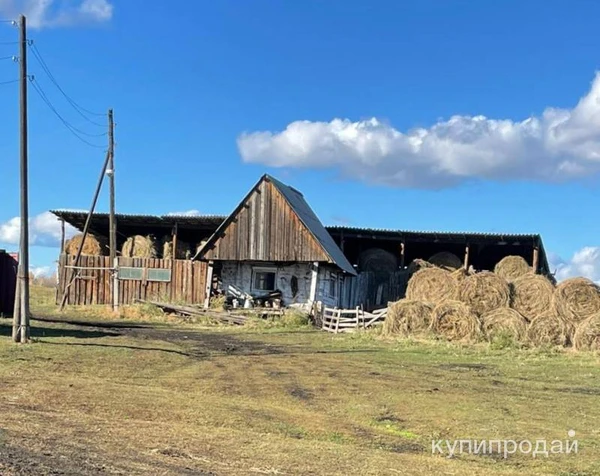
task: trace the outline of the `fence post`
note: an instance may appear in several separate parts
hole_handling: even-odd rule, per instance
[[[115,256],[113,263],[113,271],[112,269],[113,277],[112,295],[113,311],[117,313],[119,306],[119,283],[118,276],[119,262],[119,258]]]

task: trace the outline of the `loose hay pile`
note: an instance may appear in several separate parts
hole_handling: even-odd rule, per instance
[[[437,305],[432,312],[431,330],[435,333],[451,341],[474,341],[479,339],[481,335],[481,326],[478,318],[469,306],[462,302],[453,300],[449,300]]]
[[[570,339],[570,325],[557,313],[553,310],[549,309],[532,320],[527,331],[527,340],[532,344],[536,346],[545,346],[549,345],[564,346],[568,344]]]
[[[181,240],[177,240],[177,250],[176,254],[175,259],[189,259],[191,256],[191,248],[190,244],[186,242]],[[173,244],[171,239],[165,238],[163,241],[163,246],[162,259],[173,259]]]
[[[439,252],[431,256],[428,260],[429,263],[435,266],[451,271],[455,270],[461,267],[463,264],[462,260],[457,256],[450,252],[442,251],[444,252]]]
[[[511,288],[511,307],[517,311],[530,322],[534,318],[550,308],[554,292],[554,287],[550,281],[544,276],[535,274],[526,274],[516,279],[510,284]]]
[[[497,263],[494,269],[494,273],[500,277],[510,281],[514,280],[524,275],[533,273],[533,269],[523,257],[511,255],[512,256],[507,256]]]
[[[483,315],[498,308],[508,306],[510,301],[510,289],[508,283],[502,278],[490,272],[486,271],[471,275],[461,281],[458,291],[459,300],[469,305],[474,312],[479,316]]]
[[[600,288],[590,280],[585,278],[580,277],[578,278],[570,278],[560,283],[556,288],[553,298],[553,304],[556,310],[563,318],[572,323],[576,324],[600,312]]]
[[[421,301],[436,304],[451,299],[455,299],[457,291],[457,282],[449,271],[440,268],[434,267],[432,268],[425,268],[416,272],[409,280],[406,292],[406,296],[408,299]]]
[[[502,307],[487,313],[482,316],[482,325],[483,331],[487,339],[491,341],[496,337],[502,335],[510,335],[516,342],[523,340],[527,331],[527,322],[521,314],[515,310],[507,307]]]
[[[422,334],[427,332],[431,324],[432,309],[431,305],[420,301],[404,299],[393,303],[389,306],[388,313],[383,326],[383,334],[388,336],[399,335],[405,336]]]
[[[157,254],[154,239],[150,236],[145,237],[140,235],[135,235],[127,239],[123,245],[122,250],[122,257],[145,258],[156,258]]]
[[[94,235],[87,234],[84,243],[83,241],[82,255],[95,256],[100,256],[104,254],[104,250],[102,245],[98,239]],[[70,255],[76,255],[81,244],[83,240],[83,234],[78,234],[73,237],[65,243],[65,252]]]
[[[425,260],[417,258],[412,261],[411,262],[408,267],[408,271],[411,276],[422,269],[428,268],[432,268],[435,266],[434,265]]]
[[[596,314],[583,321],[577,326],[573,339],[573,343],[576,350],[587,350],[596,351],[600,350],[600,314]]]

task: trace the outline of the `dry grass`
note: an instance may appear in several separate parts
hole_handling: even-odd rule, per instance
[[[527,321],[520,313],[513,309],[505,307],[491,311],[482,316],[482,325],[484,334],[489,341],[493,341],[500,336],[509,337],[516,342],[520,342],[524,340],[527,330]]]
[[[537,274],[526,274],[516,279],[510,283],[511,289],[511,306],[530,322],[537,316],[551,307],[554,291],[554,287],[550,281],[545,277]]]
[[[408,271],[411,276],[415,274],[417,272],[422,269],[428,268],[432,268],[435,266],[434,265],[425,260],[416,258],[412,261],[411,262],[407,267]]]
[[[444,474],[467,475],[600,475],[600,450],[597,423],[600,419],[600,365],[593,354],[520,350],[490,351],[487,345],[465,346],[431,342],[382,341],[368,333],[335,336],[321,331],[256,330],[165,325],[102,328],[34,321],[34,344],[16,347],[6,336],[9,328],[0,321],[0,404],[2,435],[0,446],[0,474],[12,474],[190,474],[247,475],[258,474],[321,475]],[[519,454],[459,455],[453,458],[431,453],[432,440],[565,440],[569,429],[577,430],[578,454],[551,454],[546,458]],[[24,471],[13,470],[21,460]]]
[[[456,297],[457,289],[457,282],[449,271],[436,267],[420,269],[409,280],[406,292],[407,299],[421,301],[436,304]]]
[[[122,246],[122,257],[148,258],[156,258],[157,256],[156,244],[154,239],[150,236],[134,235],[136,236],[129,237]]]
[[[549,346],[564,346],[569,344],[571,332],[571,325],[551,308],[532,320],[527,331],[527,338],[530,343],[538,347]]]
[[[553,299],[553,303],[556,310],[562,317],[574,325],[600,312],[600,290],[597,285],[587,278],[578,277],[565,280],[558,284],[554,293]]]
[[[574,335],[573,340],[574,347],[578,350],[585,350],[600,351],[600,314],[596,314],[588,318],[577,325]]]
[[[469,276],[460,282],[458,289],[458,296],[460,300],[469,305],[476,314],[480,316],[499,308],[508,306],[510,302],[510,289],[508,283],[502,278],[491,272],[484,271]]]
[[[432,309],[432,305],[420,301],[404,299],[393,303],[388,308],[388,313],[383,326],[383,334],[387,336],[414,336],[424,334],[428,332],[431,324]]]
[[[468,341],[473,342],[478,340],[481,336],[481,324],[477,316],[468,305],[462,302],[450,300],[437,305],[432,312],[431,330],[435,333],[451,341]]]
[[[83,241],[82,255],[96,256],[100,256],[104,254],[104,248],[102,243],[94,236],[88,233],[84,242],[83,239],[83,234],[77,234],[65,242],[65,253],[72,255],[76,255],[82,242]]]
[[[461,259],[453,253],[444,251],[435,254],[431,256],[427,261],[435,266],[436,266],[449,271],[453,271],[461,267],[463,263]]]
[[[522,256],[509,255],[505,257],[497,263],[494,269],[494,273],[508,281],[512,281],[525,275],[533,273],[533,269]]]

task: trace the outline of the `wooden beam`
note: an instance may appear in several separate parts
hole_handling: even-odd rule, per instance
[[[63,219],[61,219],[61,241],[60,254],[63,254],[65,251],[65,220]]]
[[[467,244],[465,248],[464,261],[463,266],[465,270],[467,270],[469,265],[470,246],[470,244]]]
[[[210,260],[207,267],[206,276],[205,297],[204,304],[204,308],[207,309],[210,307],[210,299],[212,288],[213,275],[214,267],[214,262]]]
[[[178,226],[177,221],[174,225],[172,232],[172,249],[171,276],[170,297],[171,302],[174,298],[175,278],[175,263],[177,246],[178,230]]]
[[[310,293],[309,298],[311,303],[314,303],[316,301],[318,274],[318,269],[319,263],[314,261],[312,270],[311,281]]]
[[[534,247],[533,254],[533,269],[535,274],[539,273],[538,272],[539,264],[539,248],[537,245]]]
[[[403,240],[402,243],[400,245],[400,264],[401,268],[404,268],[405,264],[405,243]]]

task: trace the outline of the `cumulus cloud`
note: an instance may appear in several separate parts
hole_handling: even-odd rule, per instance
[[[187,216],[192,217],[197,216],[201,216],[201,214],[199,210],[193,209],[191,210],[183,211],[179,211],[167,213],[167,216]]]
[[[555,255],[550,255],[549,258],[551,270],[556,272],[555,277],[559,282],[572,277],[580,276],[588,278],[596,283],[600,284],[600,247],[585,247],[576,252],[569,260],[565,260]]]
[[[15,18],[22,13],[27,17],[28,26],[32,28],[62,27],[93,23],[101,23],[111,20],[114,7],[112,3],[107,0],[0,0],[0,13]]]
[[[45,212],[33,217],[29,219],[29,233],[30,245],[34,246],[51,247],[56,247],[60,246],[61,232],[61,226],[60,222],[56,216],[49,212]],[[20,240],[20,217],[15,217],[5,222],[0,224],[0,242],[14,245],[18,245]],[[74,235],[78,231],[67,223],[65,228],[66,237],[68,238]]]
[[[277,167],[316,168],[328,168],[339,170],[343,175],[369,182],[399,187],[444,188],[473,178],[505,180],[526,179],[553,182],[579,178],[600,171],[600,73],[597,73],[587,94],[571,109],[546,108],[542,114],[519,121],[508,119],[493,119],[482,116],[454,116],[447,120],[438,122],[428,128],[418,128],[402,132],[385,122],[375,118],[353,122],[348,119],[334,119],[330,122],[297,121],[290,124],[281,132],[261,131],[243,133],[238,137],[237,144],[243,161]]]
[[[30,266],[30,272],[33,276],[34,278],[49,277],[55,275],[56,271],[56,269],[50,266]]]

